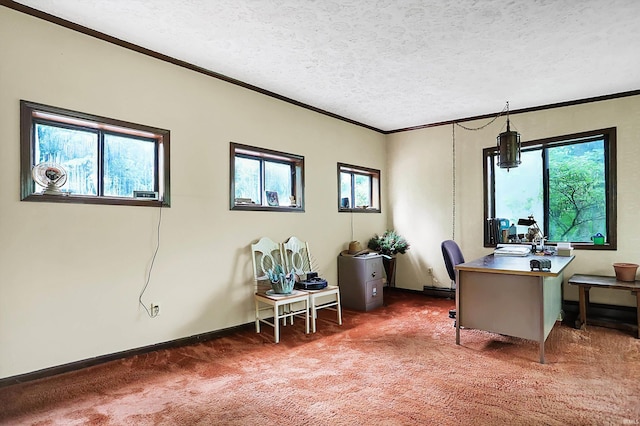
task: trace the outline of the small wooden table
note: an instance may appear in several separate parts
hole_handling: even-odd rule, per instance
[[[634,326],[636,333],[636,338],[640,338],[640,281],[637,280],[632,282],[620,281],[614,277],[606,276],[576,274],[569,279],[567,283],[579,286],[579,317],[576,323],[576,328],[584,328],[587,323],[587,311],[589,303],[589,291],[592,287],[623,290],[628,290],[635,294],[637,307],[637,320],[638,324]]]

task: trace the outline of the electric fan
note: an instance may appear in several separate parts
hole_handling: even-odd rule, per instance
[[[59,195],[63,193],[59,190],[67,181],[67,172],[61,165],[50,162],[43,162],[34,166],[32,170],[32,176],[34,181],[40,186],[44,188],[41,194],[52,195]]]

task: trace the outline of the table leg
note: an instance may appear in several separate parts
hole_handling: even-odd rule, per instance
[[[545,350],[544,348],[545,342],[544,338],[540,340],[539,345],[540,362],[541,364],[545,364]]]
[[[640,340],[640,292],[636,291],[635,294],[636,294],[637,312],[637,324],[638,328],[637,333],[637,338],[639,338]]]
[[[582,329],[586,328],[587,312],[587,306],[589,302],[589,287],[581,285],[579,288],[579,317],[576,323],[576,328]]]

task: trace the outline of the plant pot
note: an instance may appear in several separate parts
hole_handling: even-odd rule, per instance
[[[387,286],[391,287],[395,287],[395,276],[396,258],[394,257],[388,259],[385,257],[383,257],[383,267],[384,267],[387,279]]]
[[[616,278],[618,281],[622,281],[631,282],[635,281],[636,271],[639,265],[632,263],[614,263],[613,265],[615,272]]]
[[[288,294],[292,293],[294,287],[295,281],[296,280],[289,280],[285,279],[278,282],[271,282],[272,289],[274,293],[279,294]]]

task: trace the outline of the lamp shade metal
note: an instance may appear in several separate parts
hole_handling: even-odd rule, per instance
[[[509,120],[507,118],[507,130],[504,132],[499,134],[497,138],[497,142],[499,150],[498,164],[500,168],[506,168],[508,169],[517,167],[521,162],[521,146],[520,135],[518,132],[510,130]]]

